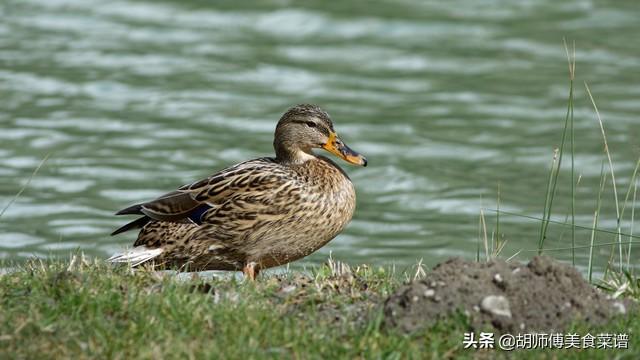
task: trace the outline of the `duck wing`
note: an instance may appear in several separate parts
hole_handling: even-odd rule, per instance
[[[260,158],[253,160],[247,161],[222,170],[202,180],[182,186],[178,190],[168,193],[150,201],[133,205],[119,211],[115,215],[143,215],[142,217],[118,229],[111,234],[115,235],[136,228],[140,228],[151,220],[160,221],[179,222],[192,221],[200,224],[200,219],[205,212],[223,203],[230,197],[240,193],[249,192],[256,188],[263,188],[271,184],[280,183],[287,174],[273,158]]]

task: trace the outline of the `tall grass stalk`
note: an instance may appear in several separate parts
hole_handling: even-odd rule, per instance
[[[498,183],[497,192],[497,203],[496,224],[496,248],[500,248],[501,247],[500,234],[500,183]]]
[[[480,213],[478,227],[478,236],[477,240],[476,257],[476,262],[480,262],[480,246],[482,235],[482,219],[483,215],[482,213],[482,209],[480,209]]]
[[[634,189],[635,182],[638,176],[640,168],[640,158],[639,158],[636,163],[634,170],[630,179],[629,185],[626,192],[625,197],[620,214],[621,218],[623,218],[625,213],[626,208],[633,189]]]
[[[635,201],[637,182],[638,171],[640,168],[640,158],[636,161],[636,165],[632,174],[622,207],[620,214],[621,220],[624,216],[632,189],[634,193],[634,197],[632,206],[631,225],[630,235],[632,235],[633,231],[632,229],[633,225],[635,209]],[[623,257],[620,258],[620,263],[623,264]],[[629,260],[627,260],[627,268],[629,268]],[[629,255],[627,252],[627,259],[629,259]],[[619,235],[622,236],[622,234]]]
[[[572,205],[574,204],[570,204],[567,210],[564,221],[560,224],[565,225],[570,224],[572,229],[574,229],[578,226],[576,226],[574,221],[569,222],[569,218],[572,213]],[[564,228],[559,237],[559,243],[563,243],[562,242],[564,238],[566,228],[565,230]],[[579,175],[575,185],[576,190],[579,186],[583,175]],[[572,246],[576,246],[575,245],[572,240]]]
[[[571,163],[571,223],[572,225],[571,230],[572,248],[575,247],[575,186],[575,151],[574,118],[574,93],[575,67],[575,62],[576,58],[575,53],[575,41],[573,41],[572,56],[569,55],[569,50],[565,39],[563,39],[566,54],[569,67],[570,81],[569,103],[570,115],[569,113],[570,131]],[[575,250],[572,250],[572,265],[575,265]]]
[[[22,194],[27,188],[33,179],[40,169],[48,159],[51,153],[45,154],[45,156],[37,166],[31,174],[25,183],[16,194],[5,206],[0,213],[0,219],[9,208]]]
[[[604,159],[601,165],[600,182],[595,213],[594,211],[593,228],[591,235],[589,250],[588,276],[588,280],[591,284],[592,281],[593,265],[593,256],[594,246],[598,225],[600,211],[601,205],[602,194],[604,191],[607,179],[607,173],[604,172]],[[576,248],[573,245],[572,248]]]
[[[593,229],[591,233],[590,246],[589,245],[588,276],[588,280],[590,284],[592,282],[593,258],[594,243],[596,234],[596,229],[598,221],[598,210],[596,210],[595,212],[594,210],[593,225]],[[576,248],[572,246],[572,250]]]
[[[571,156],[571,178],[572,212],[572,245],[575,245],[575,230],[573,226],[575,226],[575,192],[574,183],[575,179],[574,162],[575,147],[574,144],[574,124],[573,120],[574,96],[575,62],[575,42],[573,48],[573,57],[570,56],[568,47],[564,39],[564,45],[569,67],[569,80],[570,85],[568,101],[564,127],[563,129],[560,147],[554,151],[554,165],[557,157],[557,165],[552,167],[548,181],[545,202],[545,208],[543,212],[543,220],[541,226],[539,242],[539,255],[543,250],[545,240],[557,187],[558,178],[561,166],[567,134],[569,132]],[[575,265],[575,252],[572,250],[572,260]]]
[[[624,215],[631,191],[634,186],[638,174],[638,170],[640,166],[640,158],[636,164],[628,187],[619,217],[619,222],[617,230],[618,240],[619,249],[623,246],[622,239],[621,241],[623,235],[626,236],[626,234],[623,234],[621,230],[621,220],[624,216]],[[610,252],[606,270],[605,271],[605,279],[609,272],[609,267],[614,261],[615,247],[615,243]],[[622,255],[620,255],[619,264],[619,268],[621,268],[624,261]]]
[[[632,204],[631,215],[629,237],[629,241],[627,255],[627,271],[631,271],[630,262],[630,258],[633,234],[634,224],[634,218],[636,203],[636,197],[638,185],[638,180],[636,179],[634,188]]]
[[[476,262],[480,262],[480,246],[482,235],[482,210],[481,208],[481,213],[479,218],[478,229],[478,234],[476,252]]]
[[[541,255],[543,250],[544,241],[546,237],[546,233],[547,229],[550,219],[550,214],[553,197],[553,192],[552,188],[553,180],[557,171],[559,149],[555,147],[554,151],[553,158],[548,180],[544,207],[541,225],[539,241],[538,246],[538,254]]]
[[[486,261],[489,261],[489,256],[490,256],[487,232],[486,224],[485,219],[484,212],[481,208],[480,213],[481,211],[480,216],[481,226],[483,234],[484,245],[485,251]]]
[[[622,248],[621,223],[621,216],[619,203],[616,183],[612,160],[612,158],[609,149],[605,131],[601,117],[598,109],[588,85],[585,81],[584,84],[591,102],[595,111],[602,135],[603,136],[604,150],[608,160],[614,194],[615,205],[616,209],[617,223],[617,233],[619,253],[619,270],[622,271],[622,265],[623,261]]]

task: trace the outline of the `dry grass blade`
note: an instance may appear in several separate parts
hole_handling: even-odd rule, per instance
[[[563,42],[568,62],[570,78],[570,80],[574,80],[575,78],[575,61],[576,57],[575,52],[575,41],[573,41],[572,52],[571,56],[569,53],[569,49],[566,40],[566,38],[563,38]]]
[[[619,247],[619,263],[620,271],[622,271],[622,264],[623,260],[622,249],[621,224],[620,209],[618,198],[618,195],[612,159],[609,149],[603,122],[596,104],[589,87],[586,81],[584,84],[589,97],[596,114],[600,127],[601,132],[603,137],[604,146],[604,150],[607,156],[611,177],[612,186],[613,186],[615,204],[617,220],[617,231]]]
[[[479,220],[478,224],[478,234],[476,250],[476,262],[480,262],[480,249],[481,245],[480,244],[482,240],[482,222],[483,212],[481,207],[480,212]]]
[[[485,250],[486,261],[489,261],[490,257],[489,247],[488,240],[486,224],[485,219],[484,212],[481,208],[480,218],[483,235],[484,246]]]
[[[638,180],[636,178],[633,194],[632,206],[631,215],[631,220],[629,235],[629,242],[627,254],[627,271],[631,271],[630,261],[630,257],[632,244],[631,244],[633,236],[634,223],[634,219],[637,195]]]
[[[593,263],[593,253],[597,230],[600,210],[601,206],[602,194],[606,185],[607,177],[607,173],[604,172],[604,159],[601,165],[599,190],[597,200],[596,209],[594,213],[593,225],[593,229],[591,235],[589,250],[588,276],[588,281],[592,283]]]
[[[598,211],[594,211],[593,224],[593,229],[591,233],[590,244],[589,249],[588,276],[588,280],[591,284],[592,281],[593,265],[593,257],[594,243],[596,235],[596,229],[598,221]]]
[[[575,69],[576,58],[575,53],[575,41],[573,41],[573,49],[572,56],[569,55],[569,50],[565,39],[563,39],[565,50],[569,67],[570,81],[570,87],[567,119],[569,123],[570,131],[571,168],[571,225],[572,223],[571,234],[572,246],[575,247],[575,194],[576,190],[575,179],[575,142],[574,119],[574,91]],[[572,263],[575,267],[575,251],[572,249]]]
[[[423,263],[423,259],[422,257],[416,265],[416,269],[413,277],[413,281],[416,281],[425,277],[426,277],[426,273],[425,266]]]
[[[518,250],[518,251],[508,258],[507,259],[506,261],[509,262],[519,255],[522,251],[523,250]]]
[[[497,192],[497,203],[496,224],[496,236],[495,240],[496,248],[502,248],[504,245],[501,246],[500,231],[500,191],[501,191],[500,187],[500,183],[498,183]],[[498,255],[494,253],[494,258]]]
[[[546,194],[542,220],[541,225],[539,241],[538,248],[538,254],[541,255],[543,251],[544,242],[546,238],[546,234],[549,222],[550,222],[550,214],[555,190],[554,179],[558,180],[557,179],[557,173],[559,169],[559,159],[560,149],[556,147],[554,150],[552,163],[549,175]]]
[[[0,213],[0,219],[12,204],[21,196],[40,169],[48,159],[50,155],[50,153],[49,153],[45,155],[45,156],[34,170],[25,183],[21,188],[17,194],[12,198],[2,210]]]

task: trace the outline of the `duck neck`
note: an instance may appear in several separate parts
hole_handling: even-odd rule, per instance
[[[290,144],[274,142],[274,146],[276,155],[276,161],[283,163],[300,164],[305,162],[317,158],[312,153],[310,148],[306,151],[297,146],[291,146]]]

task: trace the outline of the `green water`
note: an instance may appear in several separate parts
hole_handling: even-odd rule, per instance
[[[576,40],[577,67],[575,121],[576,176],[581,175],[576,198],[576,223],[591,227],[602,161],[602,139],[597,121],[585,94],[583,82],[588,80],[603,117],[622,201],[639,151],[640,79],[640,5],[635,1],[388,1],[384,2],[268,1],[165,1],[3,0],[0,4],[0,206],[9,202],[47,153],[51,156],[20,198],[0,217],[0,258],[21,259],[31,256],[64,256],[78,248],[92,256],[105,257],[132,243],[133,233],[113,238],[107,234],[127,220],[111,215],[124,206],[156,196],[242,160],[272,154],[272,135],[277,119],[289,106],[304,102],[317,103],[330,113],[343,139],[370,160],[367,169],[342,165],[355,182],[359,204],[350,227],[330,244],[301,263],[323,261],[331,251],[334,257],[351,263],[396,264],[400,269],[423,259],[429,266],[449,256],[476,257],[480,208],[485,208],[488,237],[495,231],[497,190],[500,186],[500,209],[528,216],[541,217],[553,148],[560,144],[568,93],[567,61],[561,39]],[[502,255],[528,259],[537,245],[540,221],[502,214],[499,228],[507,243]],[[564,221],[570,205],[569,170],[562,171],[552,219]],[[617,226],[610,182],[604,194],[600,228],[613,230]],[[546,246],[551,248],[571,246],[570,228],[551,225]],[[588,245],[591,231],[576,231],[576,245]],[[608,258],[610,247],[596,248],[598,267]],[[578,265],[586,265],[588,250],[576,251]],[[569,260],[571,251],[552,251],[553,256]],[[602,233],[595,242],[612,242],[615,236]],[[630,232],[625,219],[622,232]]]

